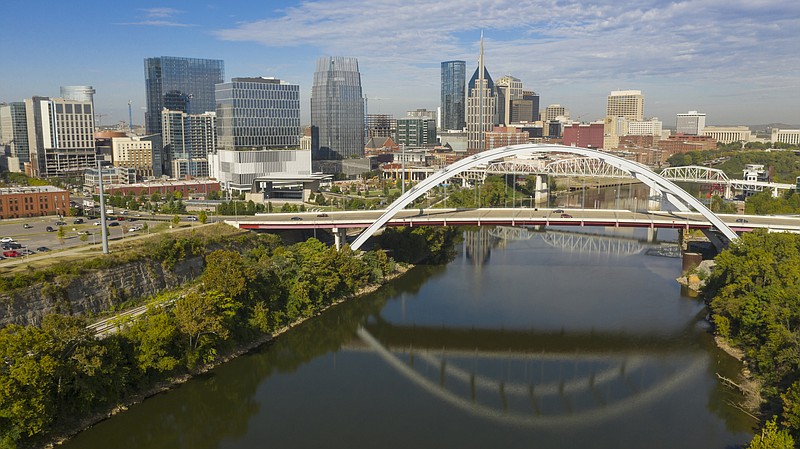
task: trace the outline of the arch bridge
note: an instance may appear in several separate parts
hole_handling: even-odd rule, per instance
[[[655,173],[645,166],[610,154],[590,149],[560,145],[544,144],[524,144],[502,147],[485,151],[458,161],[435,172],[407,191],[391,204],[380,217],[363,231],[359,235],[350,247],[355,250],[359,249],[370,237],[407,206],[433,188],[453,177],[458,176],[479,166],[485,166],[502,159],[513,156],[522,157],[530,157],[538,154],[555,153],[571,153],[599,160],[619,171],[623,171],[632,177],[647,185],[681,211],[688,212],[691,208],[698,212],[730,242],[739,238],[735,232],[697,199],[672,182]]]

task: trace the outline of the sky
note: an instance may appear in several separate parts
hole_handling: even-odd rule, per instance
[[[440,103],[440,62],[465,59],[469,78],[477,66],[480,32],[484,32],[485,64],[494,79],[510,74],[522,80],[525,89],[539,93],[542,109],[549,104],[565,105],[573,120],[590,121],[603,118],[607,95],[613,90],[641,90],[645,97],[645,116],[660,118],[666,127],[675,127],[675,114],[695,110],[707,113],[707,125],[753,125],[777,122],[800,125],[800,2],[793,0],[588,1],[560,0],[314,0],[298,2],[281,0],[165,1],[26,0],[4,2],[0,75],[0,102],[21,101],[34,95],[58,97],[62,85],[91,85],[96,89],[95,102],[102,126],[128,120],[128,100],[132,103],[134,124],[143,124],[145,102],[143,58],[162,56],[194,57],[225,60],[225,81],[233,77],[268,76],[301,85],[301,122],[309,124],[311,87],[316,58],[327,55],[358,57],[364,94],[368,99],[369,112],[405,116],[405,111],[420,108],[435,109]]]

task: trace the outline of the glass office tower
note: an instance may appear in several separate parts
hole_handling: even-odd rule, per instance
[[[218,60],[173,57],[156,57],[144,59],[147,109],[145,119],[147,134],[160,134],[162,130],[161,109],[166,109],[185,112],[191,114],[198,114],[215,111],[216,107],[215,98],[215,85],[224,81],[224,61]]]
[[[313,159],[343,159],[363,156],[365,127],[364,112],[364,99],[362,94],[361,81],[357,59],[346,57],[321,57],[317,61],[312,90],[311,102],[312,154]]]
[[[465,115],[465,95],[466,65],[465,61],[446,61],[441,63],[441,125],[443,130],[461,130],[466,126]]]

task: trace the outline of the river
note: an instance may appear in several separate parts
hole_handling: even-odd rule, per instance
[[[454,261],[444,266],[420,266],[371,295],[341,305],[297,327],[264,346],[164,394],[157,395],[82,433],[63,446],[67,449],[176,449],[240,449],[260,447],[304,448],[515,447],[558,448],[725,448],[749,442],[754,422],[731,405],[742,398],[719,383],[716,373],[735,378],[740,364],[716,348],[709,334],[702,301],[684,296],[675,280],[680,273],[680,259],[667,257],[674,244],[647,243],[645,230],[611,230],[595,228],[553,229],[543,232],[525,229],[485,228],[467,231]],[[658,237],[673,243],[677,237],[672,230],[660,230]]]

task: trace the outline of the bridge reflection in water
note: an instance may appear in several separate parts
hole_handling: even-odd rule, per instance
[[[538,427],[595,425],[641,409],[646,410],[667,394],[702,375],[707,366],[707,358],[701,350],[690,351],[676,345],[672,337],[583,334],[540,333],[517,331],[442,329],[396,326],[383,322],[364,325],[356,332],[364,347],[353,341],[346,349],[370,349],[415,385],[437,398],[472,415],[509,424]],[[452,347],[446,342],[460,342]]]

